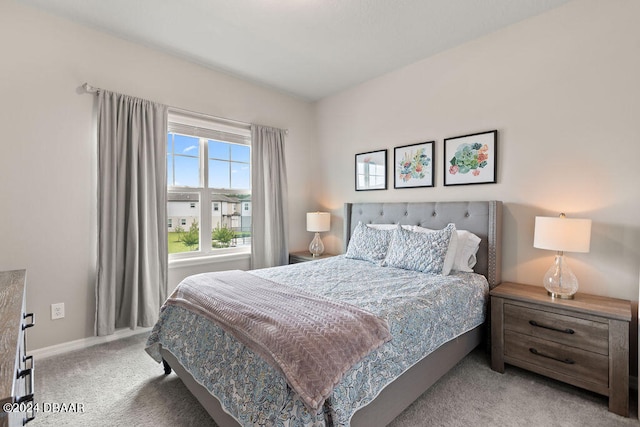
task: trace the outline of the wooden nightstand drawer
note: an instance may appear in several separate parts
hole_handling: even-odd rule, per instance
[[[315,257],[308,251],[303,251],[301,252],[293,252],[289,254],[289,264],[294,264],[298,263],[323,259],[335,256],[334,254],[325,253],[319,256]]]
[[[573,300],[560,300],[549,297],[544,287],[510,283],[503,283],[491,290],[491,331],[492,369],[504,373],[505,363],[516,366],[605,395],[609,397],[609,411],[628,417],[629,409],[629,324],[631,320],[631,306],[630,301],[580,293],[576,294]]]
[[[608,356],[591,352],[522,334],[506,330],[504,334],[504,354],[507,359],[515,359],[576,378],[578,380],[602,385],[606,387],[608,383],[608,368],[609,361]]]
[[[574,315],[570,316],[542,310],[538,307],[531,308],[506,302],[504,306],[505,330],[512,330],[524,334],[589,351],[598,353],[602,355],[608,355],[609,347],[608,338],[609,334],[608,323],[591,320]]]

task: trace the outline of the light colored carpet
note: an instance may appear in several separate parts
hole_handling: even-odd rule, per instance
[[[80,351],[36,361],[36,401],[40,403],[82,403],[85,413],[39,413],[30,426],[157,426],[216,426],[205,411],[174,374],[164,377],[162,366],[155,363],[143,350],[147,333],[99,345]],[[503,375],[490,370],[488,356],[479,348],[461,362],[400,415],[390,426],[397,427],[436,426],[595,426],[638,426],[635,392],[631,398],[631,418],[624,418],[608,412],[606,398],[509,366]]]

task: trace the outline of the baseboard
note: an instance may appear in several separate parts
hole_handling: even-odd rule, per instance
[[[149,326],[148,328],[126,329],[117,330],[114,334],[106,336],[97,336],[85,338],[34,350],[28,352],[37,359],[41,359],[66,353],[79,350],[120,339],[143,333],[148,333],[153,329]]]

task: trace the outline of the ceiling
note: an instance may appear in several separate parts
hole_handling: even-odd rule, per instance
[[[569,0],[133,0],[18,0],[25,4],[37,7],[125,39],[158,49],[190,61],[311,101],[320,99],[381,75],[564,4]]]

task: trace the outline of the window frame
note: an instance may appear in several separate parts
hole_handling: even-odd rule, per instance
[[[247,190],[208,188],[209,172],[209,164],[208,141],[213,140],[233,144],[247,145],[250,149],[249,156],[250,178],[249,185],[251,186],[252,171],[251,164],[252,149],[251,142],[251,135],[249,126],[238,126],[220,122],[216,119],[203,115],[190,115],[169,111],[167,134],[174,133],[198,138],[199,148],[199,187],[177,186],[170,186],[167,182],[167,195],[174,193],[187,193],[198,194],[199,208],[199,247],[197,251],[188,251],[168,254],[169,261],[176,260],[185,260],[209,257],[224,256],[231,254],[249,254],[251,250],[251,244],[238,247],[222,248],[213,248],[211,243],[203,245],[203,242],[211,242],[211,235],[213,231],[212,217],[213,209],[212,194],[251,194],[251,187]],[[172,172],[168,170],[168,174]]]

